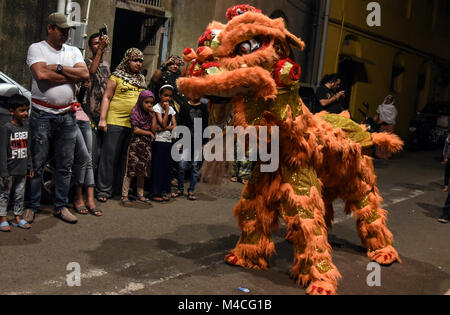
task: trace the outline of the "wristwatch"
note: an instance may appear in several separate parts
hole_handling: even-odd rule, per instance
[[[57,67],[57,72],[61,74],[62,73],[63,67],[61,64],[58,64]]]

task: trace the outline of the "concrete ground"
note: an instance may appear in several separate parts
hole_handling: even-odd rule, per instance
[[[101,205],[105,217],[81,216],[77,225],[69,225],[52,216],[49,208],[44,208],[29,231],[13,228],[11,233],[0,233],[0,259],[0,294],[119,294],[176,295],[304,295],[304,288],[298,287],[288,274],[293,260],[292,245],[284,241],[285,225],[274,235],[277,253],[270,260],[271,268],[267,271],[247,270],[225,264],[223,258],[237,243],[240,233],[231,210],[240,198],[242,184],[227,182],[223,187],[199,185],[198,201],[192,202],[183,197],[164,204],[156,204],[150,209],[141,204],[129,209],[121,207],[117,199]],[[343,277],[339,284],[338,293],[344,295],[362,294],[366,295],[387,294],[444,294],[450,287],[450,225],[437,222],[447,194],[441,191],[444,170],[440,163],[441,152],[404,152],[387,161],[375,161],[379,189],[384,199],[384,207],[389,211],[388,226],[394,235],[396,248],[404,262],[381,268],[380,286],[368,287],[366,279],[373,270],[367,270],[368,259],[357,235],[353,218],[345,216],[341,202],[336,202],[335,224],[329,234],[329,241],[333,248],[333,260]],[[68,286],[67,277],[75,269],[66,268],[71,261],[80,265],[81,286]],[[249,289],[249,294],[237,290],[238,286]]]

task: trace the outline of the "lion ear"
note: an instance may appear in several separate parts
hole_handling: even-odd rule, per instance
[[[301,51],[303,51],[306,45],[305,44],[302,40],[291,33],[287,31],[286,32],[286,37],[288,44],[292,46],[293,47],[297,48]]]

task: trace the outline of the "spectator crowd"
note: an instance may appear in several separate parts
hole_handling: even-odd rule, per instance
[[[120,64],[111,74],[109,65],[102,58],[109,44],[108,36],[97,33],[89,37],[88,44],[92,56],[84,60],[79,49],[65,44],[71,27],[62,13],[52,13],[48,19],[46,39],[29,47],[26,63],[32,74],[32,102],[20,95],[11,96],[8,102],[9,110],[12,120],[0,126],[0,230],[7,233],[11,230],[7,217],[7,208],[12,205],[15,218],[12,225],[25,229],[30,228],[41,205],[42,193],[42,173],[50,159],[54,163],[54,190],[53,197],[54,215],[70,224],[79,221],[74,213],[101,217],[103,213],[99,205],[119,194],[121,204],[127,208],[137,201],[151,207],[152,201],[163,202],[185,195],[184,185],[185,175],[190,173],[190,184],[186,196],[192,201],[196,200],[195,188],[199,178],[200,163],[190,159],[191,153],[182,147],[177,148],[183,157],[180,162],[174,162],[171,155],[172,145],[172,131],[178,126],[185,126],[192,129],[196,118],[201,119],[203,129],[207,126],[209,113],[206,99],[188,99],[178,93],[176,82],[185,63],[179,56],[172,56],[155,72],[148,87],[143,72],[144,55],[138,48],[129,48]],[[177,184],[177,190],[172,193],[172,184]],[[68,208],[71,200],[73,211]]]

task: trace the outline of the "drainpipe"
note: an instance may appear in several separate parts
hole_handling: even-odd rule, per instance
[[[316,82],[315,81],[315,80],[317,76],[317,72],[320,44],[321,33],[322,27],[322,21],[321,17],[324,7],[324,0],[320,0],[320,2],[318,8],[316,12],[315,20],[314,37],[313,59],[312,68],[312,74],[310,78],[310,84],[314,86]]]
[[[161,61],[162,63],[166,61],[167,57],[168,48],[169,30],[169,25],[172,15],[170,12],[166,12],[165,17],[166,15],[166,19],[164,25],[164,29],[162,46],[161,57]]]
[[[66,6],[65,5],[66,1],[64,0],[58,0],[57,8],[57,12],[65,14],[66,10]]]
[[[317,76],[317,85],[318,87],[320,83],[323,70],[325,54],[326,44],[327,40],[327,36],[329,17],[331,0],[327,0],[326,2],[326,6],[324,20],[323,32],[321,48],[319,66]]]
[[[89,19],[91,4],[91,0],[89,0],[88,3],[86,15],[85,22],[85,26],[86,34],[88,29]],[[87,48],[83,50],[83,57],[84,59],[86,54]],[[87,38],[87,33],[86,35]]]

